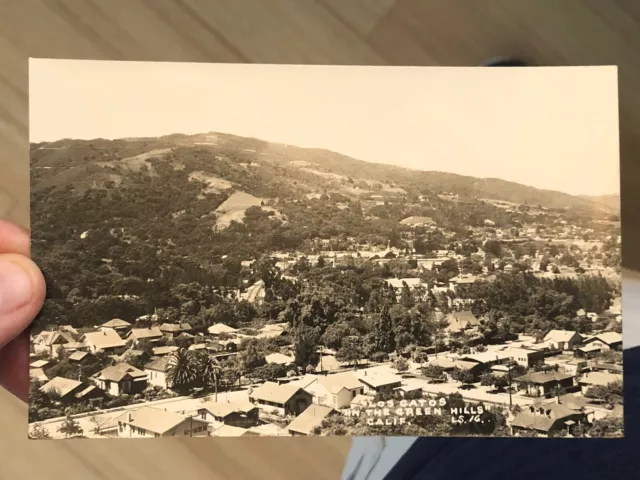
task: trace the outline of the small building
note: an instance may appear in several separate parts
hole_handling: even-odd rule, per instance
[[[333,408],[322,405],[311,405],[290,423],[287,428],[290,435],[295,436],[306,436],[311,435],[316,428],[321,426],[322,422],[328,417],[336,413],[336,412]]]
[[[171,354],[179,350],[179,347],[175,346],[162,346],[158,347],[154,347],[152,350],[152,355],[155,356],[166,356]]]
[[[292,384],[286,384],[280,385],[273,382],[266,382],[253,390],[249,395],[249,401],[263,407],[270,408],[282,415],[298,415],[304,411],[307,407],[313,403],[313,398],[310,393],[296,385]]]
[[[145,372],[125,363],[121,363],[113,366],[108,367],[99,372],[92,377],[93,382],[102,390],[112,396],[119,396],[125,394],[131,395],[142,392],[147,386],[147,375]]]
[[[599,351],[622,350],[622,344],[623,340],[621,334],[614,332],[606,332],[595,335],[584,340],[584,346],[593,346],[598,347]]]
[[[545,403],[538,402],[522,409],[511,422],[512,435],[516,435],[522,431],[533,431],[539,434],[544,435],[564,430],[568,433],[571,427],[575,425],[584,424],[588,423],[587,414],[582,410],[578,410],[562,403],[549,402]]]
[[[88,361],[92,358],[94,358],[92,354],[88,352],[82,351],[77,351],[73,353],[68,357],[68,361],[74,363],[80,363],[80,364],[84,363]]]
[[[278,353],[274,353],[266,356],[265,359],[268,364],[287,365],[292,365],[296,360],[292,357]]]
[[[108,330],[112,330],[116,332],[121,336],[125,336],[132,326],[130,322],[117,318],[107,321],[99,327],[101,331]]]
[[[148,381],[150,385],[157,386],[166,389],[171,387],[167,378],[167,372],[169,368],[171,357],[166,356],[158,358],[154,358],[144,366],[144,371],[147,375]]]
[[[575,352],[576,358],[586,359],[590,359],[598,356],[602,351],[601,346],[594,344],[588,345],[583,345],[576,348]]]
[[[401,376],[390,374],[378,374],[366,375],[366,370],[364,375],[359,377],[359,381],[365,386],[365,393],[371,393],[392,394],[395,388],[401,387]]]
[[[544,351],[534,350],[526,348],[510,348],[506,349],[504,353],[509,356],[514,362],[526,368],[530,368],[539,363],[544,363],[545,356],[546,356]]]
[[[76,339],[73,333],[65,330],[61,330],[57,331],[44,331],[35,336],[32,344],[35,353],[40,354],[44,353],[52,358],[58,358],[60,352],[63,351],[67,353],[71,353],[80,349],[83,347]]]
[[[132,340],[135,346],[141,341],[145,341],[149,342],[154,343],[158,341],[164,337],[163,333],[162,333],[158,327],[151,327],[147,328],[135,328],[130,331],[127,336],[127,340]]]
[[[30,368],[35,369],[42,369],[48,367],[52,363],[48,360],[37,360],[31,363],[30,364]]]
[[[158,327],[161,332],[168,338],[174,338],[184,333],[188,333],[192,331],[192,326],[188,323],[184,323],[176,324],[164,323]]]
[[[50,396],[60,400],[63,403],[68,403],[93,399],[103,397],[103,393],[93,386],[89,386],[80,381],[61,377],[55,377],[42,386],[40,390]]]
[[[102,331],[85,333],[79,341],[92,353],[105,352],[105,353],[117,355],[123,353],[126,348],[126,342],[120,337],[116,331],[107,329]]]
[[[549,344],[554,350],[574,350],[582,343],[583,339],[582,335],[574,331],[558,330],[551,330],[544,338],[544,342]]]
[[[241,401],[237,402],[206,402],[197,408],[197,417],[211,423],[219,423],[236,427],[249,428],[259,424],[259,408],[255,405],[247,401]]]
[[[449,333],[453,334],[462,332],[469,329],[476,327],[480,325],[479,321],[471,311],[462,311],[458,312],[453,312],[449,314],[445,317],[448,323],[447,329]]]
[[[583,393],[586,393],[588,389],[594,386],[598,386],[605,387],[611,384],[621,382],[623,381],[623,376],[619,374],[614,374],[601,371],[592,371],[584,374],[579,378],[578,383],[580,386]]]
[[[152,407],[143,407],[136,410],[130,410],[116,418],[118,429],[118,438],[187,437],[195,436],[199,437],[208,436],[208,423],[200,419]]]
[[[218,323],[211,326],[207,329],[210,334],[216,336],[223,334],[231,335],[237,332],[236,329],[222,323]]]
[[[556,395],[558,387],[566,390],[571,389],[574,385],[574,377],[569,374],[558,372],[535,372],[513,379],[517,383],[524,384],[528,393],[531,395],[545,397]]]

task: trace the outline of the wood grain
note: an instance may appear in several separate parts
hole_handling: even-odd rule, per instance
[[[289,0],[0,0],[0,215],[23,225],[29,223],[28,119],[27,57],[168,61],[404,65],[476,65],[489,56],[514,54],[528,57],[540,65],[574,65],[617,64],[620,68],[622,176],[625,267],[640,270],[640,252],[630,247],[640,240],[640,211],[635,208],[640,184],[640,164],[635,160],[640,147],[639,129],[640,97],[634,91],[640,83],[640,8],[636,0],[518,0]],[[80,441],[30,442],[26,439],[26,407],[0,391],[0,422],[3,426],[0,477],[103,479],[183,478],[232,479],[295,478],[338,479],[352,441],[346,438],[270,439],[226,439],[84,442]]]

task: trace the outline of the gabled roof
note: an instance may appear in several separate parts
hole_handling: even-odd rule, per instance
[[[74,338],[72,333],[65,331],[42,331],[37,337],[36,335],[36,340],[40,339],[45,346],[50,346],[71,343],[77,342],[75,338]]]
[[[112,330],[103,330],[105,331],[94,332],[90,332],[83,335],[81,341],[86,344],[91,345],[98,349],[103,349],[124,347],[126,344],[124,340],[120,337],[116,331]]]
[[[236,332],[237,330],[227,325],[220,323],[212,325],[208,328],[208,332],[211,334],[218,335],[223,333],[227,333],[230,334]]]
[[[250,399],[253,398],[259,400],[276,403],[277,404],[284,404],[295,395],[299,391],[305,389],[293,384],[286,384],[280,385],[273,382],[265,382],[250,394]]]
[[[317,427],[319,427],[324,419],[334,412],[333,408],[321,405],[313,404],[308,407],[297,417],[291,422],[287,428],[290,431],[303,434],[308,435]]]
[[[122,363],[108,367],[97,373],[94,377],[99,380],[102,380],[118,382],[122,381],[127,375],[134,379],[140,379],[148,377],[146,373],[126,363]]]
[[[82,382],[62,377],[55,377],[40,388],[46,393],[50,393],[56,391],[63,397],[74,391],[76,389],[82,386]]]
[[[593,372],[589,372],[585,374],[580,378],[579,383],[582,384],[589,385],[606,386],[611,383],[622,382],[623,378],[622,375],[615,374],[604,372],[595,371]]]
[[[114,328],[127,328],[131,326],[132,325],[128,322],[118,318],[114,318],[114,319],[108,321],[101,325],[101,327]]]
[[[138,340],[146,339],[151,338],[158,338],[163,336],[163,334],[158,327],[151,327],[147,328],[135,328],[130,331],[127,338],[132,337]]]
[[[207,423],[195,417],[190,419],[186,416],[173,412],[166,411],[158,408],[148,407],[143,407],[133,411],[127,411],[122,415],[116,418],[116,421],[131,425],[154,433],[163,434],[183,423],[188,420],[193,423],[194,428],[198,424],[205,424]]]
[[[155,358],[145,365],[144,366],[145,369],[162,372],[166,372],[168,368],[170,363],[171,357],[167,356],[162,356],[164,357]]]
[[[251,431],[247,429],[231,425],[224,425],[211,433],[215,436],[228,437],[253,436],[258,436],[259,434]]]
[[[323,384],[326,386],[336,386],[343,387],[349,390],[359,389],[363,387],[363,384],[350,372],[345,372],[341,373],[331,374],[324,376],[319,376],[319,383]]]
[[[570,341],[575,335],[579,335],[576,331],[558,330],[551,330],[544,338],[545,341],[566,342]]]
[[[588,338],[585,341],[586,344],[595,340],[599,340],[605,344],[609,345],[617,343],[621,343],[623,339],[621,334],[614,332],[604,332],[606,333],[601,333]]]
[[[393,384],[401,382],[401,377],[397,375],[391,374],[373,374],[369,376],[361,376],[359,381],[373,388],[375,388]]]
[[[160,356],[168,355],[180,349],[176,346],[162,346],[160,347],[156,347],[152,349],[152,351],[153,355]]]
[[[544,432],[549,432],[557,422],[567,419],[580,413],[562,404],[550,403],[532,405],[529,407],[523,407],[523,410],[512,420],[511,425],[514,426]],[[533,407],[534,412],[530,411]]]
[[[88,352],[78,351],[76,351],[69,356],[68,359],[72,361],[81,361],[86,357],[90,355]]]
[[[552,382],[557,382],[573,378],[573,375],[565,373],[557,372],[535,372],[528,374],[524,375],[515,379],[516,381],[532,383],[537,384],[544,384]]]
[[[191,325],[187,323],[175,324],[168,323],[164,323],[159,326],[160,331],[165,332],[176,333],[190,330],[192,329]]]
[[[449,324],[448,329],[452,331],[458,331],[477,326],[481,323],[479,321],[471,311],[461,311],[459,312],[453,312],[447,315],[446,318]]]

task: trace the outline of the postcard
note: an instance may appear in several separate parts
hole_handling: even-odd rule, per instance
[[[31,330],[29,437],[34,439],[280,436],[361,436],[618,437],[623,435],[620,190],[617,67],[454,68],[203,64],[34,59],[30,60],[30,136],[32,253],[48,278],[48,300]]]

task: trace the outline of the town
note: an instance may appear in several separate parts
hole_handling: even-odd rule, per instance
[[[583,435],[595,425],[606,435],[621,435],[622,401],[622,340],[619,284],[607,287],[618,272],[603,260],[610,251],[619,248],[619,236],[597,235],[593,229],[577,229],[560,220],[555,228],[495,229],[489,219],[470,233],[468,241],[482,246],[469,254],[462,243],[433,251],[421,245],[421,237],[447,236],[429,218],[413,217],[403,220],[402,240],[408,248],[360,245],[350,242],[345,250],[320,250],[315,254],[276,252],[265,258],[241,261],[241,268],[253,273],[260,268],[261,279],[227,295],[240,305],[257,306],[273,300],[275,283],[291,287],[312,281],[313,274],[327,277],[365,268],[383,272],[382,296],[389,297],[374,323],[387,330],[372,338],[371,349],[341,324],[329,324],[316,344],[292,330],[298,319],[230,326],[222,322],[209,325],[174,322],[156,313],[126,320],[115,318],[89,329],[63,325],[41,331],[32,338],[30,432],[31,438],[209,436],[346,434],[379,434],[371,425],[418,426],[431,409],[392,408],[385,422],[360,422],[358,411],[381,400],[439,399],[454,411],[480,404],[480,417],[491,416],[492,435]],[[504,329],[481,295],[490,286],[528,276],[541,282],[586,281],[593,296],[603,295],[602,301],[577,310],[572,318],[565,315],[553,329],[542,325],[535,335]],[[367,321],[366,309],[348,308],[355,321]],[[279,320],[296,315],[295,308],[281,312]],[[412,434],[394,429],[389,434]],[[438,407],[435,414],[448,420]],[[392,275],[396,271],[412,276]],[[429,326],[411,325],[417,321]]]

